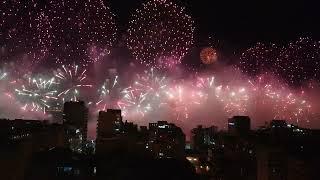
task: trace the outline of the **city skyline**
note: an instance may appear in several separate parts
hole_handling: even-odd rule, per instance
[[[320,161],[320,29],[319,2],[279,0],[258,1],[254,0],[232,1],[202,0],[9,0],[0,0],[0,180],[56,180],[145,179],[262,180],[298,180],[319,179],[318,165]]]
[[[5,146],[1,150],[0,156],[6,156],[11,157],[14,153],[20,158],[12,158],[9,162],[5,157],[1,159],[0,163],[11,162],[2,168],[10,168],[10,170],[3,172],[1,177],[6,179],[12,177],[19,179],[47,179],[82,178],[91,179],[118,178],[125,179],[129,178],[150,179],[166,179],[173,176],[183,179],[233,179],[237,178],[262,180],[269,179],[311,179],[317,176],[316,165],[319,157],[311,154],[318,148],[319,136],[319,129],[306,129],[290,124],[283,120],[273,120],[267,125],[252,130],[250,117],[244,116],[234,116],[228,120],[228,129],[221,131],[215,125],[207,126],[198,125],[192,129],[190,139],[186,141],[186,137],[179,126],[165,121],[150,122],[148,126],[140,126],[123,120],[121,116],[121,110],[109,109],[99,113],[97,132],[97,139],[94,141],[83,138],[82,134],[88,130],[85,125],[86,109],[83,102],[66,102],[64,108],[64,120],[60,124],[43,121],[18,119],[14,120],[0,119],[0,126],[1,130],[0,137]],[[162,172],[158,177],[154,177],[154,172]],[[22,164],[19,166],[9,167],[17,163]],[[141,170],[145,173],[136,173]],[[27,164],[29,168],[24,168]]]
[[[151,121],[165,120],[179,124],[186,132],[198,124],[214,124],[223,129],[228,118],[238,115],[246,115],[252,118],[254,128],[274,119],[284,119],[299,126],[315,128],[320,127],[319,118],[320,107],[317,101],[319,94],[320,45],[316,31],[317,27],[312,22],[318,15],[312,16],[307,9],[312,8],[313,3],[301,5],[294,3],[289,4],[294,9],[300,9],[300,21],[308,20],[303,28],[289,33],[281,39],[276,37],[283,33],[270,27],[285,27],[276,19],[277,14],[285,20],[295,13],[291,9],[280,12],[274,6],[275,14],[270,16],[265,12],[257,13],[257,17],[248,18],[249,12],[256,12],[260,5],[249,1],[230,5],[231,9],[239,5],[237,10],[219,20],[213,15],[222,11],[215,11],[209,17],[210,1],[199,3],[188,1],[179,2],[168,0],[137,1],[128,3],[128,11],[122,12],[117,1],[86,1],[82,4],[67,0],[42,2],[34,1],[25,2],[15,1],[4,1],[1,9],[1,60],[0,78],[1,98],[0,115],[6,118],[50,119],[55,116],[51,113],[61,110],[64,102],[81,100],[86,102],[90,112],[89,123],[92,131],[99,110],[113,108],[122,109],[124,118],[144,126]],[[245,28],[241,32],[228,30],[224,37],[221,29],[231,26],[223,22],[223,18],[235,24],[248,21],[251,27],[256,33],[257,37],[252,37],[250,28]],[[265,28],[264,24],[258,21],[259,18],[268,20],[270,28]],[[237,35],[247,37],[248,42],[241,38],[229,38]],[[216,32],[213,24],[210,20],[218,22]],[[289,21],[285,24],[292,28],[294,23]],[[227,8],[226,4],[218,3],[215,5]],[[266,33],[270,35],[264,39],[260,36]],[[240,10],[247,11],[237,17]],[[270,2],[270,7],[277,2]],[[310,27],[314,27],[312,31],[308,31]],[[243,21],[241,17],[248,17]]]

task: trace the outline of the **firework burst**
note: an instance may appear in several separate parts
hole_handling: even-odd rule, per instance
[[[136,74],[132,85],[124,90],[123,93],[125,94],[121,102],[123,103],[122,106],[128,116],[132,117],[132,116],[140,118],[140,119],[148,115],[153,114],[160,110],[162,106],[166,105],[166,94],[170,84],[168,77],[164,75],[160,75],[154,68],[150,68],[152,69],[146,70],[141,73]]]
[[[164,75],[162,76],[157,73],[154,69],[155,68],[152,68],[148,71],[144,71],[144,73],[138,74],[137,73],[137,78],[135,81],[134,87],[145,93],[143,93],[147,95],[146,99],[152,103],[154,107],[154,108],[158,108],[162,103],[162,99],[165,95],[165,93],[169,86],[169,79]]]
[[[147,97],[147,93],[145,92],[140,91],[142,90],[131,88],[133,87],[129,87],[123,90],[125,94],[122,99],[120,108],[123,110],[123,114],[125,117],[129,117],[137,120],[142,118],[145,117],[146,113],[150,112],[152,110],[151,103],[153,102],[148,102],[146,98]]]
[[[223,109],[229,117],[235,115],[244,115],[247,111],[247,105],[249,101],[250,95],[247,91],[245,86],[237,85],[233,83],[219,84],[215,82],[215,76],[204,77],[206,78],[201,77],[197,78],[196,86],[197,90],[196,96],[201,105],[209,103],[214,104],[218,104],[222,105]]]
[[[113,77],[115,78],[110,78],[106,79],[101,87],[98,91],[99,95],[99,99],[95,104],[100,112],[102,110],[104,111],[109,108],[121,108],[123,105],[120,100],[121,100],[126,91],[122,89],[119,83],[119,77],[117,76]]]
[[[90,84],[86,84],[87,76],[86,71],[87,73],[87,70],[75,64],[71,65],[62,65],[61,69],[59,68],[55,73],[55,77],[59,80],[60,88],[62,88],[61,92],[60,90],[57,96],[64,102],[67,101],[77,101],[79,97],[81,92],[79,91],[83,88],[90,88],[93,86]]]
[[[279,70],[281,77],[286,80],[289,84],[294,85],[301,85],[307,81],[311,80],[315,80],[319,81],[320,73],[319,75],[320,67],[320,61],[319,63],[320,55],[320,44],[318,41],[314,41],[310,38],[299,38],[297,41],[291,42],[286,46],[280,49],[279,55],[279,59],[280,63]]]
[[[116,30],[114,15],[108,5],[101,0],[87,0],[83,1],[73,0],[54,0],[49,2],[48,15],[50,18],[50,25],[49,29],[54,36],[51,36],[50,41],[53,42],[50,47],[51,49],[51,56],[55,58],[57,63],[65,64],[71,57],[77,59],[77,64],[87,65],[102,59],[100,55],[107,54],[98,52],[99,56],[96,55],[96,51],[102,49],[110,49],[114,42],[115,42]]]
[[[240,69],[245,73],[250,75],[254,77],[259,76],[267,72],[273,72],[279,79],[283,79],[289,84],[295,86],[300,86],[307,81],[312,80],[318,80],[320,75],[319,76],[320,65],[319,61],[320,57],[320,44],[318,41],[314,41],[310,38],[300,38],[296,41],[290,42],[288,45],[281,46],[274,44],[267,44],[257,43],[255,46],[248,49],[244,52],[242,54],[239,65]]]
[[[274,44],[269,44],[257,43],[256,45],[248,49],[244,52],[242,54],[240,58],[240,63],[239,61],[240,69],[245,73],[254,76],[261,75],[259,74],[263,73],[276,70],[276,72],[278,71],[279,67],[279,58],[278,60],[279,47]]]
[[[160,68],[171,67],[177,64],[179,64],[193,43],[193,31],[194,33],[193,20],[185,13],[185,9],[175,4],[169,0],[152,0],[143,4],[142,8],[135,11],[132,16],[132,19],[129,24],[127,44],[133,55],[138,61],[149,66],[155,66]]]
[[[166,99],[167,103],[172,109],[177,121],[181,121],[189,119],[191,112],[192,109],[201,105],[201,103],[199,100],[198,96],[198,92],[180,84],[172,87],[166,92]]]
[[[267,75],[257,77],[257,79],[253,81],[249,80],[249,85],[248,85],[251,96],[251,101],[253,109],[250,110],[253,117],[255,114],[259,114],[259,111],[268,111],[270,116],[269,118],[278,119],[285,119],[290,121],[294,123],[308,122],[312,114],[311,111],[311,104],[304,97],[304,90],[299,93],[292,92],[289,87],[284,83],[269,76]],[[261,110],[256,110],[259,108],[264,108]]]
[[[24,103],[24,106],[20,108],[26,111],[38,112],[41,111],[45,114],[48,109],[50,109],[53,104],[58,100],[57,93],[57,89],[56,91],[55,86],[57,83],[54,78],[52,78],[48,80],[40,78],[33,78],[29,77],[26,84],[23,84],[21,88],[17,89],[15,89],[16,95],[21,99],[21,103]]]

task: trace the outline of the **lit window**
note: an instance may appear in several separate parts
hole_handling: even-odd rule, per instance
[[[206,166],[206,171],[209,171],[210,169],[210,167],[208,166]]]
[[[64,167],[64,172],[68,172],[72,171],[72,167]]]

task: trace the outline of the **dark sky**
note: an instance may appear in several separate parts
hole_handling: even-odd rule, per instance
[[[223,40],[235,47],[242,47],[250,45],[257,41],[270,41],[280,43],[284,41],[293,40],[300,36],[310,36],[316,39],[320,39],[320,14],[319,7],[320,3],[316,1],[295,1],[279,0],[277,1],[255,0],[181,0],[174,1],[180,3],[185,6],[194,19],[196,24],[196,39],[204,38],[213,33],[217,39]],[[143,0],[110,0],[112,9],[118,17],[118,21],[123,26],[119,29],[124,29],[129,19],[131,11],[139,7]]]

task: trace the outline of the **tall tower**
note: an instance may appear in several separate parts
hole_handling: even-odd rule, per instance
[[[69,101],[71,102],[67,102],[64,104],[63,115],[63,123],[66,128],[66,134],[67,142],[73,150],[80,151],[81,153],[81,147],[83,143],[87,138],[87,133],[88,113],[88,109],[83,101],[75,102],[73,102]]]
[[[99,115],[97,129],[97,139],[114,137],[115,136],[122,131],[122,127],[123,123],[122,121],[121,110],[108,109],[106,112],[102,111],[99,112]]]
[[[99,115],[97,127],[96,150],[97,154],[107,154],[112,152],[110,151],[117,151],[117,150],[120,146],[121,137],[123,130],[123,125],[121,113],[121,110],[117,110],[109,109],[106,112],[102,111],[99,112]]]

